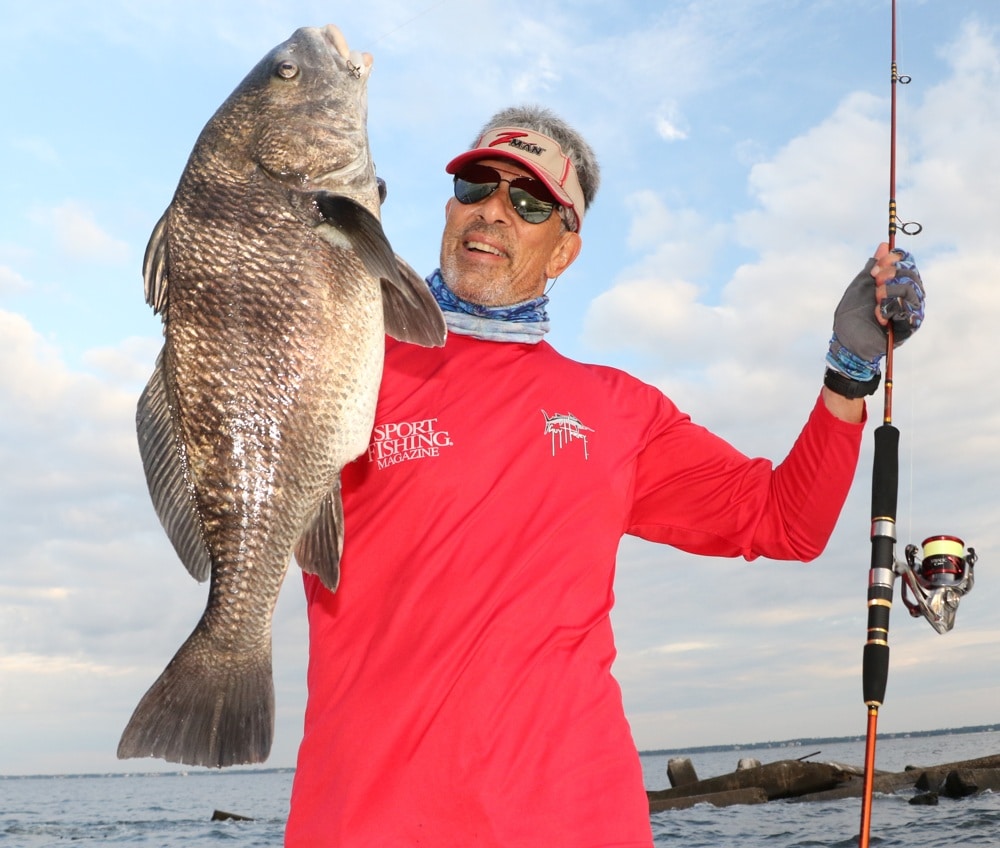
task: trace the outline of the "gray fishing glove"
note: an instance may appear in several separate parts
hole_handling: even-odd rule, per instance
[[[835,312],[832,337],[826,360],[830,367],[851,380],[871,384],[873,392],[880,374],[880,364],[887,348],[887,328],[876,319],[876,282],[871,273],[876,261],[873,257],[848,286]],[[893,253],[902,255],[893,265],[896,275],[886,283],[886,294],[879,309],[882,317],[892,322],[895,348],[920,327],[924,317],[925,295],[921,279],[911,254],[896,248]]]

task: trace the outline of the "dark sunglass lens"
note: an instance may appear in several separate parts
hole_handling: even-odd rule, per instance
[[[454,193],[456,198],[463,204],[474,204],[486,198],[495,191],[499,183],[486,183],[470,182],[457,175],[454,181]]]
[[[528,177],[519,177],[511,182],[511,187],[517,187],[522,189],[535,198],[546,203],[555,204],[556,200],[545,184],[540,180]]]
[[[464,204],[470,204],[478,202],[486,198],[496,190],[500,183],[500,176],[498,172],[488,167],[474,163],[464,166],[455,176],[455,197]]]
[[[501,180],[501,175],[494,168],[474,162],[465,165],[457,172],[457,176],[469,182],[486,183],[494,183],[498,184]]]
[[[542,199],[522,186],[521,182],[529,182],[536,183],[544,188],[542,184],[534,180],[518,180],[511,184],[509,191],[512,204],[521,218],[527,222],[535,224],[544,222],[549,218],[556,204],[553,200]]]

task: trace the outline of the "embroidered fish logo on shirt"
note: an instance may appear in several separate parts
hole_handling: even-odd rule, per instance
[[[557,448],[561,449],[571,444],[576,440],[582,441],[585,460],[589,458],[589,453],[586,433],[595,431],[582,423],[577,417],[570,413],[557,413],[550,416],[544,410],[540,410],[545,420],[544,435],[550,435],[552,443],[552,455],[555,456]]]

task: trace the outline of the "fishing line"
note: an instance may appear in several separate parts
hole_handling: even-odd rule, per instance
[[[434,9],[450,1],[448,0],[440,0],[427,6],[413,16],[375,38],[372,44],[376,44],[393,34],[408,26]]]
[[[905,538],[913,538],[913,515],[915,503],[914,491],[915,485],[915,446],[918,440],[920,421],[916,415],[916,393],[910,391],[907,404],[908,456],[907,471],[908,475],[906,521],[907,524]],[[897,117],[902,138],[912,138],[913,118],[910,110],[904,108]],[[906,41],[900,38],[896,46],[897,59],[900,67],[906,67]],[[907,13],[904,7],[896,10],[899,32],[906,32]],[[903,231],[909,234],[916,234],[922,229],[921,225],[912,222],[903,225]],[[904,85],[908,85],[911,78],[906,74]],[[905,100],[905,89],[901,89],[900,93]]]
[[[917,440],[919,424],[916,417],[915,406],[916,393],[911,392],[909,396],[908,411],[909,415],[908,424],[910,434],[908,450],[909,460],[908,466],[907,517],[907,527],[906,538],[913,538],[914,489],[915,481],[915,445]]]
[[[899,432],[892,423],[894,329],[891,319],[886,328],[887,339],[884,372],[884,415],[882,425],[876,428],[872,475],[871,537],[871,565],[868,582],[867,639],[864,646],[862,669],[863,699],[868,712],[859,848],[869,848],[873,796],[878,712],[884,700],[889,666],[889,622],[895,579],[902,576],[902,601],[913,617],[923,615],[939,634],[952,629],[960,598],[973,588],[973,570],[977,557],[973,547],[966,552],[964,542],[956,536],[939,535],[926,538],[921,548],[907,544],[905,562],[898,561],[895,555],[899,460]],[[890,253],[894,250],[897,231],[911,236],[922,230],[921,224],[898,222],[895,196],[896,176],[897,88],[912,81],[908,75],[899,74],[897,60],[897,1],[892,0],[891,71],[888,244]],[[911,444],[910,500],[912,516],[913,457]]]

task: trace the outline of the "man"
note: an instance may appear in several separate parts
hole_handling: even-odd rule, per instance
[[[884,246],[849,288],[837,312],[826,383],[796,444],[781,466],[748,457],[689,420],[659,391],[617,370],[568,361],[546,343],[545,285],[568,268],[580,252],[580,227],[597,188],[598,170],[592,151],[575,131],[543,109],[509,109],[493,117],[473,147],[448,163],[456,194],[447,203],[440,270],[428,279],[449,321],[449,340],[441,350],[388,342],[384,377],[369,451],[342,474],[346,533],[341,586],[334,595],[306,576],[310,629],[309,698],[286,838],[288,846],[403,846],[527,848],[649,848],[652,840],[640,765],[611,667],[615,652],[609,617],[616,552],[623,532],[706,555],[808,560],[820,554],[835,524],[856,468],[866,395],[875,389],[887,320],[894,319],[899,339],[920,325],[923,299],[919,278],[908,257],[888,256]]]

